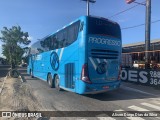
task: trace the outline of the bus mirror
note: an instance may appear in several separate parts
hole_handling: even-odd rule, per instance
[[[80,27],[80,29],[78,30],[83,31],[84,22],[81,22]]]

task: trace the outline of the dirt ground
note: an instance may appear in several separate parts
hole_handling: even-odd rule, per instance
[[[39,101],[35,95],[33,94],[35,94],[31,87],[27,84],[25,83],[27,82],[22,82],[20,79],[16,78],[7,78],[5,81],[5,83],[1,94],[0,95],[0,111],[17,111],[22,112],[22,111],[26,112],[31,111],[37,111],[45,110],[44,104],[43,106],[41,102],[42,101]],[[18,118],[14,117],[16,118],[0,118],[0,120],[79,120],[81,119],[74,118],[70,119],[72,118],[59,117],[55,117],[45,118],[42,117],[38,118],[34,117],[28,118],[21,117],[23,118]],[[2,83],[3,79],[2,79],[0,83]]]
[[[34,92],[34,91],[32,87],[30,87],[30,85],[25,82],[22,82],[21,79],[15,78],[7,78],[5,81],[5,83],[1,94],[0,95],[0,111],[18,111],[21,113],[22,111],[26,112],[31,111],[44,111],[49,109],[45,108],[48,106],[47,103],[43,103],[45,102],[37,99],[36,94],[38,93]],[[34,117],[28,118],[23,117],[21,118],[12,117],[8,118],[1,118],[0,116],[0,120],[96,120],[92,117],[88,118],[74,117],[53,117],[43,118],[45,117],[38,118]],[[3,83],[3,79],[2,78],[1,83]]]
[[[24,83],[18,78],[7,78],[4,85],[2,92],[0,96],[0,111],[35,111],[39,110],[39,109],[41,106],[38,102],[36,98],[32,93],[32,89]],[[2,83],[1,81],[0,83]]]
[[[24,82],[23,84],[20,79],[14,78],[7,78],[5,82],[4,87],[3,89],[0,98],[1,96],[1,103],[0,105],[1,111],[34,111],[38,110],[39,105],[36,99],[33,95],[31,91],[31,87],[30,89],[28,85],[27,87]]]

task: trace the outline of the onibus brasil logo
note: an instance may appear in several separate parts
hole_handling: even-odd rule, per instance
[[[53,70],[57,71],[59,67],[59,58],[56,52],[53,51],[51,54],[50,59],[51,66]]]

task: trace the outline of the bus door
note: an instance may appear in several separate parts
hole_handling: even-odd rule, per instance
[[[69,63],[65,64],[65,87],[70,89],[74,89],[75,87],[75,79],[74,81],[75,76],[74,78],[75,74],[74,72],[75,70],[75,63]]]

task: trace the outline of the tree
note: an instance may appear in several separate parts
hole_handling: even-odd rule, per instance
[[[3,27],[3,30],[1,30],[2,37],[1,35],[0,39],[4,44],[2,46],[2,54],[4,55],[11,65],[11,68],[14,69],[17,64],[21,61],[21,57],[22,57],[24,51],[21,47],[21,45],[28,45],[31,41],[27,38],[29,37],[28,32],[24,32],[22,31],[20,26],[12,26],[12,28]]]

